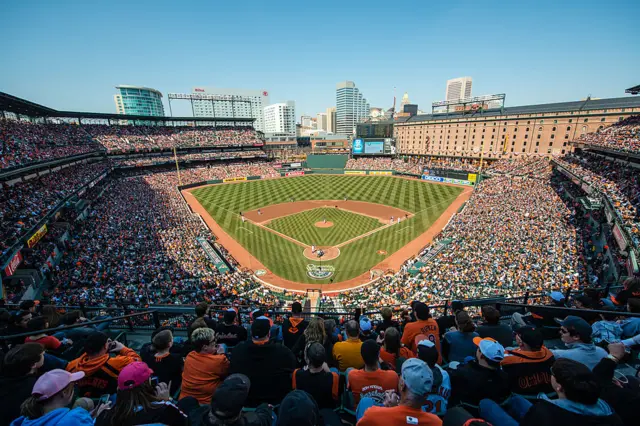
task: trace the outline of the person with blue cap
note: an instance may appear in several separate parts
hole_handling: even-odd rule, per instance
[[[360,340],[364,341],[369,340],[377,340],[377,333],[373,330],[373,326],[371,321],[367,316],[362,316],[359,321],[360,325]]]
[[[373,401],[363,397],[358,407],[357,417],[358,419],[357,426],[417,425],[424,426],[442,426],[442,421],[436,415],[422,411],[422,407],[426,402],[433,383],[433,375],[431,370],[425,362],[416,358],[412,358],[403,363],[397,391],[387,391],[383,407],[376,407]],[[366,402],[370,402],[368,408]]]

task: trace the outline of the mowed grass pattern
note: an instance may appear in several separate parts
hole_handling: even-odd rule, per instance
[[[334,208],[317,208],[311,210],[287,216],[272,221],[266,226],[308,245],[327,246],[335,246],[384,225],[376,219]],[[315,222],[321,222],[325,219],[334,225],[328,228],[320,228],[315,226]]]
[[[240,220],[238,212],[252,210],[269,205],[287,202],[292,198],[297,201],[343,199],[346,195],[352,200],[383,204],[409,211],[416,215],[407,220],[341,247],[341,255],[334,260],[321,263],[335,267],[334,282],[344,281],[366,272],[386,257],[378,254],[378,250],[385,250],[390,255],[427,230],[464,189],[416,180],[410,180],[379,176],[309,175],[302,177],[254,181],[236,184],[223,184],[194,189],[193,194],[219,225],[275,274],[293,281],[305,283],[328,283],[330,280],[313,280],[306,274],[306,264],[314,263],[302,255],[303,248],[265,229]],[[253,265],[244,265],[254,269]]]

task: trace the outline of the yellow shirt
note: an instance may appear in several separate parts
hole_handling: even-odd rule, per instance
[[[339,370],[344,371],[350,367],[360,369],[364,367],[364,362],[361,353],[362,342],[357,338],[354,339],[350,338],[347,341],[335,343],[333,350],[333,358],[337,361]]]

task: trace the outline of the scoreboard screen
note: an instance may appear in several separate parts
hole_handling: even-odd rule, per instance
[[[352,147],[352,155],[391,155],[395,154],[395,141],[392,139],[367,139],[357,138],[353,140]]]
[[[365,154],[383,154],[384,152],[384,141],[367,141],[365,142],[364,143],[364,150]]]

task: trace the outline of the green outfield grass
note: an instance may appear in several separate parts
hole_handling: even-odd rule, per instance
[[[240,220],[238,211],[249,211],[269,205],[289,202],[292,197],[295,201],[310,200],[330,200],[343,199],[346,195],[351,200],[372,202],[392,206],[414,213],[413,217],[396,225],[388,227],[342,247],[340,256],[334,260],[321,263],[335,267],[334,282],[344,281],[359,275],[368,270],[386,257],[378,254],[379,249],[385,251],[390,255],[427,230],[464,189],[416,180],[409,180],[379,176],[309,175],[301,177],[209,186],[194,190],[193,194],[219,225],[275,274],[293,281],[305,283],[328,283],[330,280],[314,280],[307,275],[307,264],[319,264],[304,258],[302,247],[263,228]],[[308,233],[307,225],[302,225],[305,229],[295,230],[296,236]],[[356,214],[358,220],[371,219]]]
[[[376,219],[334,208],[317,208],[311,210],[287,216],[273,220],[266,226],[308,245],[327,246],[335,246],[384,225]],[[333,223],[333,227],[325,228],[316,227],[314,223],[323,221],[323,219]]]

